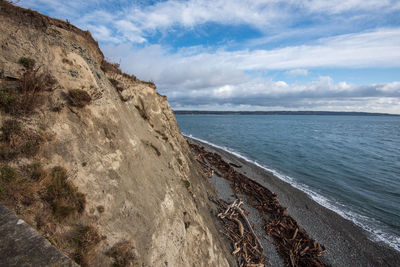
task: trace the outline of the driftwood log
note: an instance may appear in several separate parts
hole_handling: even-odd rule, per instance
[[[222,221],[224,225],[223,233],[232,241],[233,247],[232,255],[235,255],[238,260],[240,266],[264,266],[267,260],[263,253],[262,254],[263,248],[260,241],[254,231],[252,226],[249,222],[247,216],[241,206],[243,202],[237,198],[232,204],[228,204],[221,200],[218,203],[221,211],[225,210],[224,212],[220,212],[218,216]]]

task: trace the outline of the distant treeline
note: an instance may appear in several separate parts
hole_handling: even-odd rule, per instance
[[[321,111],[201,111],[179,110],[175,110],[174,113],[180,115],[201,115],[199,114],[206,115],[329,115],[352,116],[400,116],[396,114],[378,113],[358,112],[343,112]]]

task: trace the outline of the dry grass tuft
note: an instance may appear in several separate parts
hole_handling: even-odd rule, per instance
[[[74,90],[69,90],[68,94],[71,104],[72,105],[77,107],[82,108],[90,103],[92,99],[91,100],[91,96],[85,91],[80,89],[72,89]]]
[[[142,81],[143,84],[145,84],[150,87],[156,90],[156,86],[154,82],[155,81]]]
[[[112,63],[105,60],[103,60],[101,64],[101,69],[105,72],[113,72],[118,74],[122,74],[122,72],[118,63]]]
[[[29,129],[23,129],[20,124],[17,120],[10,119],[5,121],[0,129],[2,133],[0,137],[0,160],[11,160],[21,155],[28,157],[32,157],[36,155],[39,151],[44,139],[42,136]]]
[[[46,72],[40,71],[40,68],[34,68],[30,60],[24,57],[21,64],[28,66],[26,71],[19,80],[16,88],[6,88],[0,89],[0,108],[7,113],[17,115],[26,115],[30,114],[38,107],[42,104],[42,93],[43,91],[53,87],[56,82],[55,78],[50,75]]]
[[[125,90],[124,89],[121,85],[119,81],[113,78],[109,78],[110,83],[114,86],[113,87],[117,89],[118,93],[120,93]]]
[[[133,265],[135,258],[135,249],[131,242],[127,241],[121,241],[114,245],[106,254],[114,259],[113,267],[124,267]]]
[[[78,213],[82,213],[85,209],[86,201],[85,195],[79,192],[77,188],[69,181],[67,179],[67,171],[62,167],[58,166],[53,168],[51,175],[49,184],[47,186],[47,191],[45,199],[52,207],[53,213],[57,220],[62,221],[69,217]]]
[[[20,123],[16,120],[10,119],[4,121],[2,126],[0,129],[2,131],[1,140],[8,142],[12,142],[10,141],[12,140],[14,135],[20,135],[21,131],[21,127]]]
[[[128,79],[129,79],[134,82],[137,82],[138,80],[136,76],[125,73],[122,72],[120,68],[120,64],[116,63],[111,63],[105,60],[103,60],[101,65],[101,69],[106,73],[114,73],[119,74]]]
[[[16,171],[16,170],[11,167],[7,165],[4,165],[0,170],[0,177],[1,181],[5,182],[9,182],[13,181],[17,179],[18,175]]]
[[[75,251],[73,257],[76,262],[82,266],[90,266],[90,261],[91,253],[101,241],[102,239],[98,232],[96,228],[90,225],[78,225],[71,238],[72,243],[75,248]]]
[[[110,83],[115,87],[116,87],[120,84],[119,83],[116,79],[110,78],[109,79]]]
[[[33,183],[29,182],[20,171],[8,165],[3,165],[0,170],[0,199],[1,203],[9,207],[15,207],[17,206],[22,207],[21,204],[24,206],[31,206],[37,199],[37,197]]]
[[[43,168],[39,162],[35,162],[35,163],[30,164],[25,168],[28,174],[28,176],[31,180],[35,181],[39,181],[38,182],[43,180],[47,177],[47,173]]]

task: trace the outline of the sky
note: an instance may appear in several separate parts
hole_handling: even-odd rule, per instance
[[[118,1],[104,0],[19,0],[18,5],[36,10],[49,16],[69,21],[83,30],[89,30],[98,42],[107,60],[120,64],[122,70],[134,75],[143,80],[154,81],[160,94],[166,95],[172,108],[178,110],[312,110],[382,112],[400,114],[400,0],[212,0],[165,1],[125,0]]]

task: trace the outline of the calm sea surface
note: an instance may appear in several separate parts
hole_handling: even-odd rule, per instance
[[[234,115],[176,115],[182,133],[219,146],[230,152],[234,152],[274,172],[277,176],[309,194],[313,199],[367,230],[373,240],[382,241],[400,251],[400,117],[346,116]]]

